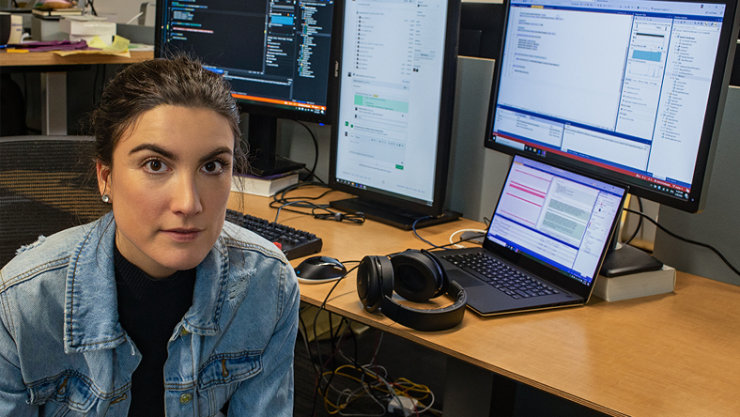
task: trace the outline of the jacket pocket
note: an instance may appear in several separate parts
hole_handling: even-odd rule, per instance
[[[66,371],[60,374],[38,381],[28,387],[29,392],[31,397],[30,401],[32,405],[44,406],[46,410],[45,415],[77,415],[77,413],[84,414],[88,413],[99,399],[92,387],[91,381],[83,375],[75,371]],[[57,412],[48,413],[55,408],[59,408]],[[74,414],[65,412],[65,410],[71,410]]]
[[[213,355],[203,366],[199,372],[198,379],[198,389],[200,397],[208,401],[200,401],[200,407],[208,409],[200,411],[206,415],[212,415],[219,411],[229,400],[241,383],[259,374],[262,370],[262,361],[261,352],[255,351],[247,351],[249,352],[228,353]]]

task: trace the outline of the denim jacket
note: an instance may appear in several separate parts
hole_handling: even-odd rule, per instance
[[[130,402],[131,377],[142,356],[119,323],[113,257],[115,223],[110,213],[95,222],[62,231],[22,249],[17,256],[0,271],[0,416],[127,416]],[[299,290],[293,270],[275,246],[250,232],[226,222],[214,247],[197,268],[192,306],[175,328],[168,343],[168,357],[164,366],[166,416],[214,416],[229,401],[229,416],[290,416],[293,408],[293,354],[298,322]]]

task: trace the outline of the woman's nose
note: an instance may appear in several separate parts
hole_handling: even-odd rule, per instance
[[[172,211],[178,213],[185,215],[193,215],[202,211],[202,204],[198,187],[196,180],[192,175],[181,175],[177,180],[177,185],[174,190],[172,198]]]

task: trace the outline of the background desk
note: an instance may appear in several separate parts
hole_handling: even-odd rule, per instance
[[[353,273],[334,290],[327,303],[328,310],[410,340],[449,355],[447,375],[453,379],[461,373],[468,381],[483,380],[489,371],[612,415],[657,416],[740,415],[740,287],[679,273],[675,293],[612,303],[595,298],[585,307],[546,311],[484,319],[468,311],[462,324],[448,331],[424,333],[411,330],[382,317],[365,312],[356,294],[355,277]],[[424,244],[411,233],[370,221],[361,226],[319,220],[282,211],[279,222],[311,231],[322,237],[324,244],[322,253],[343,260],[358,260],[365,255],[390,253],[408,248],[424,248]],[[252,214],[272,219],[276,212],[266,206],[269,199],[235,194],[230,201],[230,208],[242,207]],[[465,398],[472,382],[468,382],[462,391],[455,391],[454,381],[448,379],[449,389],[444,398],[445,415],[460,417],[464,414],[454,411],[462,405],[472,405],[481,399]],[[457,222],[421,229],[420,234],[439,245],[445,243],[452,232],[461,228],[483,226],[479,223],[464,219]],[[301,300],[316,306],[323,302],[332,284],[301,285]]]
[[[1,50],[0,55],[0,67],[4,69],[34,71],[41,71],[41,106],[42,110],[41,129],[43,135],[67,135],[67,98],[66,75],[67,67],[79,65],[110,64],[126,64],[144,61],[153,58],[153,51],[130,51],[130,57],[122,57],[111,55],[85,54],[73,55],[63,57],[51,52],[8,53]]]

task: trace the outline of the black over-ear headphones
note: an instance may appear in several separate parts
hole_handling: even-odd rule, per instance
[[[467,297],[463,288],[456,281],[449,282],[440,264],[432,255],[425,251],[409,250],[390,256],[365,256],[358,267],[357,278],[357,291],[366,311],[373,312],[379,309],[384,315],[397,322],[411,328],[425,331],[446,329],[457,325],[463,319]],[[392,299],[393,290],[406,299],[417,302],[425,302],[434,297],[447,293],[455,300],[452,305],[437,309],[418,309],[400,304]]]

